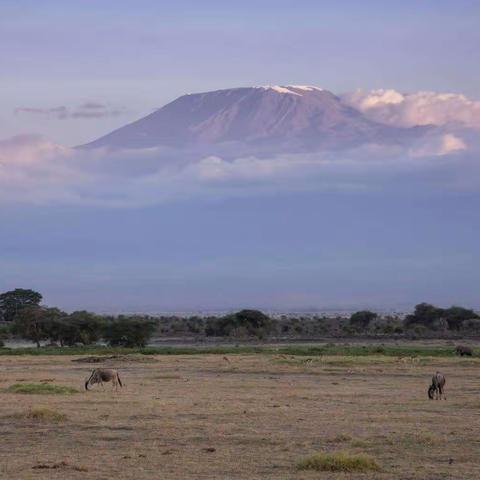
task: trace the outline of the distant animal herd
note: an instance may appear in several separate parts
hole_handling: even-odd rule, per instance
[[[89,385],[100,384],[104,389],[104,383],[112,382],[112,389],[118,390],[118,386],[123,387],[118,371],[119,370],[113,369],[95,368],[92,371],[85,383],[85,389],[89,391]],[[434,399],[439,400],[443,399],[446,400],[445,391],[445,386],[446,382],[445,375],[438,371],[432,377],[431,384],[428,389],[428,398],[432,400]],[[456,354],[460,356],[473,356],[473,351],[470,347],[458,345],[455,350]],[[225,356],[224,359],[229,361]]]

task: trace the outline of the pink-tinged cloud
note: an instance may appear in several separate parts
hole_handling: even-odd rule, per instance
[[[406,127],[412,127],[418,125],[434,125],[438,126],[453,125],[458,125],[469,128],[480,129],[480,101],[475,101],[461,94],[449,93],[439,93],[427,91],[405,94],[389,89],[380,89],[367,92],[360,90],[343,95],[342,100],[349,105],[361,111],[373,120],[393,126]]]

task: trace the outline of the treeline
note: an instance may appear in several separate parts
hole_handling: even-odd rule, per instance
[[[99,315],[85,311],[76,311],[69,314],[57,308],[51,308],[41,305],[42,295],[35,291],[22,289],[16,289],[11,291],[0,294],[0,319],[6,323],[0,331],[0,341],[4,340],[10,336],[18,337],[35,343],[39,347],[43,341],[58,346],[92,345],[102,341],[110,346],[137,347],[142,347],[146,345],[157,328],[156,320],[142,316],[119,316]]]
[[[354,330],[361,331],[380,331],[384,333],[405,334],[449,333],[480,333],[480,316],[473,310],[458,306],[452,306],[448,308],[442,308],[426,303],[421,303],[415,306],[413,313],[408,315],[403,319],[388,317],[381,317],[376,313],[368,310],[357,312],[351,315],[349,322],[349,327]]]
[[[0,329],[0,341],[12,336],[30,341],[39,346],[43,343],[62,346],[91,345],[101,343],[111,346],[140,347],[146,346],[154,334],[159,337],[193,337],[199,339],[206,337],[219,337],[235,339],[265,339],[269,337],[298,338],[332,337],[358,335],[409,336],[436,336],[454,334],[480,334],[480,316],[473,310],[457,306],[442,308],[425,303],[416,306],[413,313],[405,317],[378,314],[368,310],[355,312],[349,317],[328,317],[316,315],[295,317],[287,315],[272,318],[258,310],[243,310],[226,315],[205,317],[197,316],[184,317],[172,316],[155,317],[142,315],[121,316],[100,315],[85,311],[65,312],[59,309],[41,305],[43,295],[32,290],[17,289],[0,294],[0,319],[5,323]]]

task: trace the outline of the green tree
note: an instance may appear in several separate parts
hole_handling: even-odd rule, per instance
[[[110,322],[105,326],[105,331],[103,337],[110,346],[137,347],[144,347],[153,334],[156,328],[156,323],[152,320],[139,317],[122,317],[122,316]]]
[[[454,330],[459,330],[463,326],[463,322],[470,320],[476,319],[480,318],[476,313],[472,310],[457,306],[451,306],[451,307],[443,311],[443,317],[447,321],[449,329]]]
[[[104,322],[103,318],[90,312],[84,311],[75,311],[69,315],[67,321],[75,326],[78,331],[78,338],[75,343],[81,343],[84,345],[90,345],[96,343],[101,339],[104,328]]]
[[[34,290],[28,289],[21,289],[17,288],[17,289],[0,294],[0,314],[5,321],[13,321],[18,313],[23,309],[27,307],[38,306],[42,300],[42,295]]]
[[[246,335],[253,336],[262,337],[270,333],[273,327],[273,323],[271,319],[261,311],[248,309],[245,309],[238,312],[218,318],[207,320],[206,336],[236,336],[241,332]]]
[[[3,347],[4,345],[4,341],[7,340],[10,336],[12,332],[11,325],[5,326],[7,325],[2,325],[4,326],[0,326],[0,347]]]
[[[418,325],[422,325],[428,328],[432,328],[437,321],[443,318],[445,313],[444,309],[435,306],[430,304],[422,303],[415,306],[415,309],[413,314],[407,316],[405,320],[405,326],[409,327],[416,324]]]
[[[349,321],[350,325],[356,327],[367,328],[371,321],[375,320],[378,316],[378,314],[371,311],[366,310],[362,311],[359,311],[352,314]]]
[[[67,315],[65,313],[56,308],[48,308],[35,305],[25,307],[20,310],[15,317],[13,331],[15,334],[19,335],[23,338],[36,343],[37,347],[40,347],[40,342],[48,339],[52,337],[52,325],[61,318]]]

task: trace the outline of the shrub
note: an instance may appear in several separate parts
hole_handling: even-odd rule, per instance
[[[311,470],[337,472],[363,472],[371,470],[379,470],[379,466],[375,460],[370,456],[366,454],[350,454],[346,452],[340,452],[328,453],[320,452],[307,456],[298,462],[297,467],[300,470]]]
[[[78,393],[78,390],[70,387],[50,384],[18,383],[19,384],[14,384],[3,390],[8,393],[27,394],[69,394]]]

